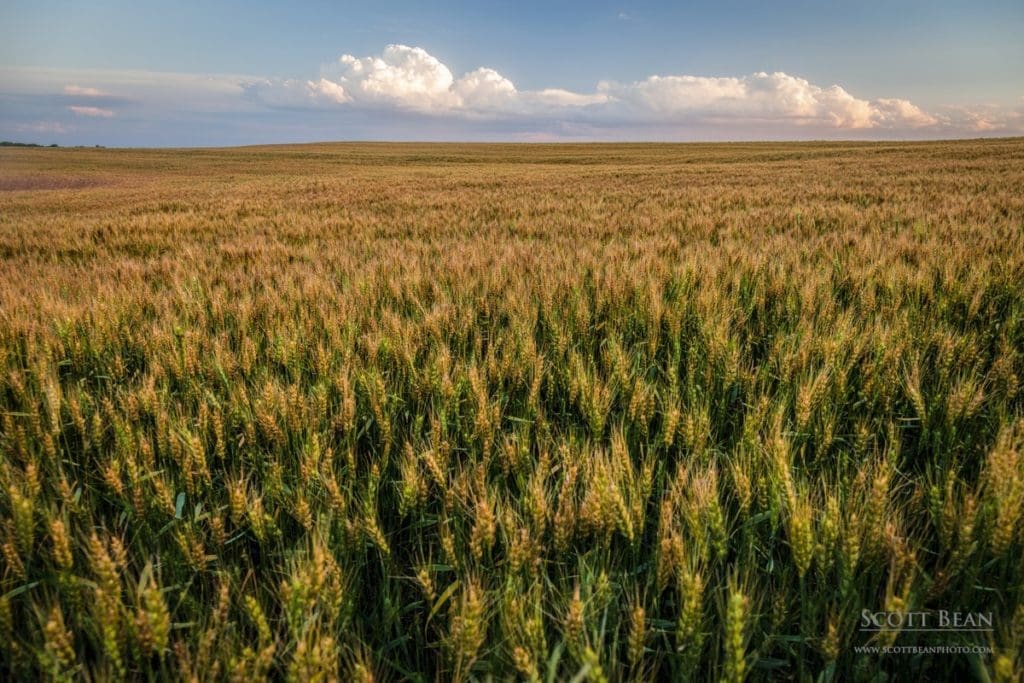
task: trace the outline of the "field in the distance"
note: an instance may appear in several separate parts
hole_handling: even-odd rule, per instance
[[[347,144],[192,151],[4,148],[0,161],[0,678],[370,679],[720,679],[877,680],[883,670],[900,679],[1020,680],[1024,637],[1024,139],[950,143],[519,146]],[[962,612],[984,630],[865,632],[863,612]],[[965,647],[963,653],[857,651],[894,645]]]

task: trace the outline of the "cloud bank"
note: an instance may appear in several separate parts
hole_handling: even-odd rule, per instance
[[[1022,123],[1019,111],[998,113],[969,110],[930,113],[905,98],[858,98],[839,85],[822,86],[783,72],[760,72],[736,77],[713,77],[689,75],[655,75],[642,80],[624,83],[601,80],[592,93],[574,92],[562,89],[522,90],[495,69],[481,67],[456,78],[445,64],[421,48],[395,44],[387,46],[380,55],[361,57],[345,54],[335,63],[324,67],[319,79],[305,82],[305,95],[318,102],[348,108],[393,109],[433,116],[519,120],[532,118],[565,120],[593,126],[668,125],[676,124],[734,126],[740,131],[746,126],[790,128],[797,134],[803,129],[842,131],[919,131],[923,129],[986,132],[998,130],[1018,131]],[[269,90],[296,87],[296,83],[270,84]]]
[[[937,125],[940,121],[905,99],[864,100],[853,96],[837,84],[824,88],[785,73],[757,73],[740,77],[707,77],[687,75],[657,76],[629,83],[601,81],[593,93],[578,93],[560,89],[522,90],[494,69],[482,67],[456,78],[447,66],[421,48],[390,44],[380,55],[360,58],[347,54],[323,70],[320,80],[306,82],[309,96],[341,106],[392,107],[426,114],[494,117],[567,116],[591,123],[650,123],[753,122],[841,129],[916,128]]]
[[[423,48],[393,43],[374,56],[345,55],[321,68],[317,77],[282,79],[249,76],[0,68],[0,137],[5,131],[50,130],[69,137],[106,131],[111,135],[161,135],[159,144],[207,144],[221,135],[225,144],[326,139],[433,139],[502,140],[616,139],[623,140],[870,138],[934,138],[1024,134],[1024,97],[1016,102],[970,106],[923,107],[899,96],[868,98],[852,93],[838,84],[818,84],[787,72],[758,72],[739,76],[655,75],[631,82],[598,81],[592,90],[580,92],[560,88],[522,89],[494,68],[480,67],[459,75]]]

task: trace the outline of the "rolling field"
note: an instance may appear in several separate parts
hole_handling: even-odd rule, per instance
[[[205,151],[0,148],[0,677],[102,680],[698,680],[1021,680],[1024,653],[1024,139],[941,143],[521,146],[338,144]]]

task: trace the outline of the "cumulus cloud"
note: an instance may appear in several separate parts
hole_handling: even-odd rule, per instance
[[[338,103],[371,106],[390,106],[427,113],[482,110],[507,107],[516,93],[515,85],[492,69],[480,68],[456,80],[448,67],[439,60],[421,48],[401,45],[388,45],[380,55],[360,58],[347,54],[325,69],[321,79],[306,84],[314,96]]]
[[[456,78],[447,66],[422,48],[402,45],[388,45],[380,55],[358,58],[346,53],[335,63],[324,68],[320,79],[306,83],[308,92],[315,98],[349,106],[388,107],[428,114],[497,117],[537,114],[549,109],[580,107],[608,100],[605,94],[581,94],[559,89],[519,91],[513,82],[494,69],[481,67]]]
[[[478,68],[459,79],[452,84],[451,89],[460,105],[490,109],[501,109],[515,106],[515,100],[519,93],[512,82],[493,69],[485,68]]]
[[[358,58],[348,54],[342,56],[334,67],[327,72],[333,77],[323,77],[319,83],[333,83],[352,100],[373,104],[392,104],[414,109],[428,110],[456,108],[462,104],[453,90],[454,80],[452,73],[444,64],[421,48],[398,45],[388,45],[380,56]]]
[[[389,44],[380,55],[359,58],[348,54],[324,69],[320,80],[306,82],[307,93],[315,99],[349,107],[390,107],[437,115],[507,117],[540,116],[568,118],[593,125],[753,122],[764,125],[803,126],[840,130],[914,129],[939,125],[940,120],[905,99],[868,100],[856,97],[838,85],[820,86],[784,72],[760,73],[736,77],[711,77],[688,75],[655,76],[629,83],[601,81],[594,92],[584,93],[555,88],[520,91],[513,82],[492,68],[481,67],[456,78],[446,65],[422,48]]]
[[[114,112],[112,110],[91,106],[83,106],[74,105],[67,107],[70,111],[77,115],[89,117],[109,118],[114,116]]]
[[[320,97],[339,104],[347,103],[351,99],[341,85],[337,83],[321,77],[316,83],[311,81],[307,84],[310,94],[316,97]]]
[[[924,111],[906,99],[879,99],[874,102],[877,119],[884,124],[895,125],[902,123],[914,127],[934,126],[940,123],[940,119]]]
[[[617,107],[625,109],[630,118],[649,119],[660,122],[687,121],[772,123],[841,129],[914,128],[937,124],[937,120],[906,100],[891,99],[869,100],[857,98],[838,85],[820,87],[804,79],[781,72],[769,73],[760,72],[742,77],[653,76],[642,81],[625,84],[602,82],[598,87]]]

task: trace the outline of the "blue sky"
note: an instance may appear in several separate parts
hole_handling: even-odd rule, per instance
[[[211,145],[334,139],[668,139],[924,138],[1022,134],[1024,127],[1024,2],[710,2],[706,3],[598,2],[399,3],[133,2],[99,0],[89,3],[8,0],[0,8],[0,138],[110,145]]]

